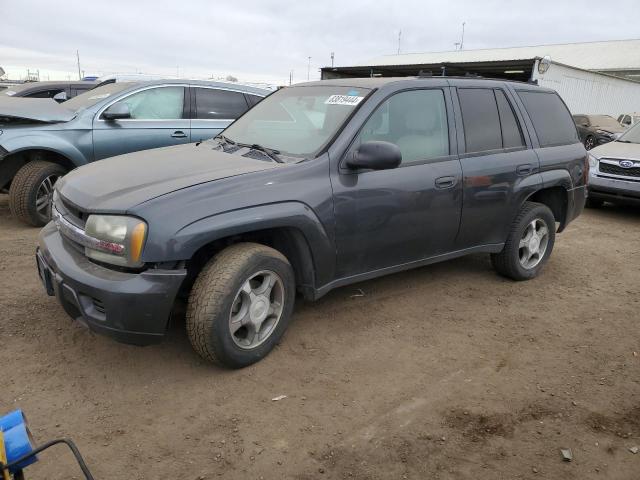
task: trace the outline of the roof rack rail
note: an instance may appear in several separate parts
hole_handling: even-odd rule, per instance
[[[464,77],[477,78],[484,78],[476,73],[470,72],[465,72],[465,73]]]
[[[432,77],[433,75],[432,71],[430,71],[420,70],[417,76],[420,77]]]

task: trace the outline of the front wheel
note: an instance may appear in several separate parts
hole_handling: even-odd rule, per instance
[[[226,248],[209,261],[197,277],[189,297],[186,316],[187,332],[192,345],[198,354],[207,361],[231,368],[242,368],[263,359],[275,346],[283,335],[290,321],[295,299],[295,285],[293,269],[287,259],[278,251],[263,245],[252,243],[239,243]]]
[[[23,222],[37,227],[44,226],[51,218],[51,203],[55,182],[66,173],[64,167],[48,161],[36,160],[28,163],[21,168],[12,180],[9,195],[9,204],[12,214]]]
[[[584,145],[586,150],[590,150],[596,146],[596,142],[594,136],[590,135],[586,137],[584,141]]]
[[[555,218],[550,209],[545,205],[533,202],[526,202],[513,222],[503,250],[499,253],[491,255],[492,264],[498,273],[514,280],[526,280],[534,278],[539,274],[552,252],[555,239]]]

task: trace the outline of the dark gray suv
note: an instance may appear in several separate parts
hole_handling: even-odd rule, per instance
[[[128,343],[145,344],[162,340],[176,299],[187,299],[186,327],[193,346],[203,358],[231,367],[243,367],[264,357],[281,338],[290,320],[297,292],[306,299],[315,300],[336,287],[477,252],[489,253],[496,271],[517,281],[536,277],[551,255],[556,235],[583,210],[589,161],[566,106],[554,91],[528,84],[477,79],[435,78],[356,79],[313,82],[279,90],[254,107],[213,140],[121,156],[74,170],[58,183],[54,200],[54,219],[40,234],[37,263],[46,291],[57,298],[69,314],[87,324],[93,330]]]

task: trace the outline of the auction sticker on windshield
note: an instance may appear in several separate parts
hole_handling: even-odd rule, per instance
[[[331,95],[324,103],[328,105],[345,105],[354,106],[356,105],[365,98],[361,96],[339,95]]]

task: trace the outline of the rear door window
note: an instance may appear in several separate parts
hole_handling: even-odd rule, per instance
[[[518,94],[524,104],[527,111],[532,122],[541,147],[570,144],[578,142],[578,138],[575,124],[568,110],[560,98],[556,93],[548,92],[518,91]]]
[[[514,148],[524,146],[524,143],[520,126],[512,108],[505,94],[502,90],[496,89],[495,92],[498,108],[502,133],[502,140],[503,148]]]
[[[194,88],[195,93],[196,111],[196,119],[235,119],[248,110],[249,106],[243,93],[217,89],[207,88]]]
[[[502,138],[498,108],[493,89],[475,88],[466,88],[462,89],[458,89],[458,95],[462,112],[466,149],[467,153],[501,149],[502,147]]]

